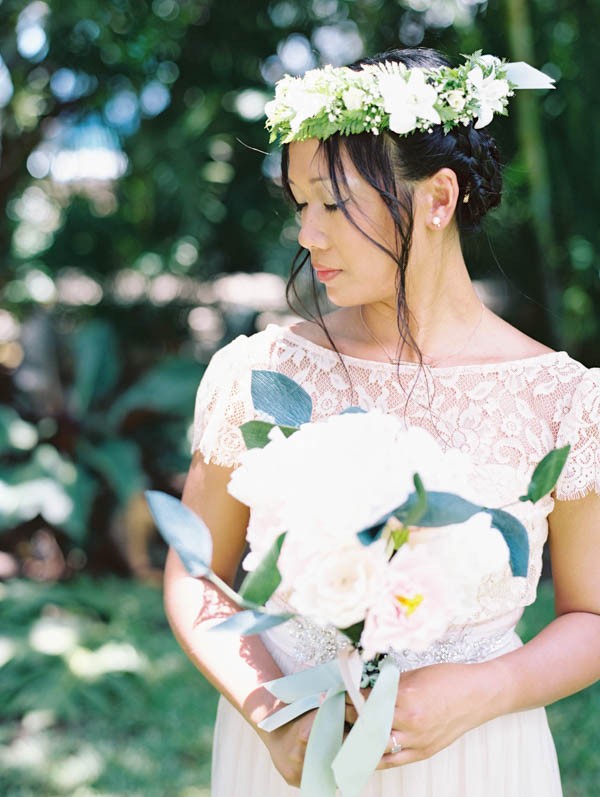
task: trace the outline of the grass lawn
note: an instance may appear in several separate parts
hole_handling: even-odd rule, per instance
[[[163,614],[160,592],[153,588],[114,578],[98,580],[84,578],[64,584],[47,585],[17,580],[0,586],[0,790],[2,797],[111,797],[208,797],[211,734],[216,702],[215,692],[189,663],[173,639]],[[600,710],[600,685],[548,709],[562,767],[566,797],[596,797],[600,792],[600,753],[597,745]],[[521,631],[529,636],[552,616],[552,592],[544,584],[538,603],[528,611]]]

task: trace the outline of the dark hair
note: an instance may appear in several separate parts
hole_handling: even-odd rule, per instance
[[[368,133],[346,136],[335,134],[319,143],[319,150],[325,157],[334,194],[341,209],[353,224],[360,229],[344,206],[341,192],[348,187],[341,154],[346,154],[361,177],[380,194],[394,222],[397,232],[397,252],[388,249],[363,232],[376,245],[397,262],[397,319],[401,340],[412,347],[421,361],[421,354],[410,332],[408,321],[410,313],[406,300],[405,283],[412,238],[413,222],[412,184],[431,176],[445,166],[456,173],[459,189],[455,218],[460,234],[478,230],[485,214],[500,203],[502,182],[500,157],[494,140],[485,129],[476,130],[472,122],[466,126],[460,125],[445,133],[441,125],[434,125],[431,132],[417,131],[407,136],[400,136],[388,130],[376,135]],[[430,69],[450,64],[439,52],[426,48],[412,48],[391,51],[356,62],[349,67],[358,70],[365,65],[392,61],[404,63],[408,68],[419,67]],[[301,247],[294,260],[287,288],[288,302],[293,309],[299,306],[320,325],[335,349],[335,345],[326,328],[319,305],[317,285],[311,269],[312,286],[317,315],[310,311],[303,302],[298,291],[296,281],[310,255]],[[293,200],[288,178],[289,158],[288,146],[284,146],[282,156],[282,177],[285,194]]]

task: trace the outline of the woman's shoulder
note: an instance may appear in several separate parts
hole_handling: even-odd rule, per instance
[[[211,367],[217,365],[227,368],[238,368],[255,367],[268,360],[275,344],[281,338],[285,328],[274,324],[270,324],[264,329],[249,335],[241,334],[220,347],[212,356],[210,360]]]

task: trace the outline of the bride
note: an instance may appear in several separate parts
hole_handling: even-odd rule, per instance
[[[417,49],[390,52],[345,69],[323,68],[296,80],[283,79],[268,110],[268,126],[283,143],[283,187],[299,212],[301,251],[293,267],[290,289],[303,269],[323,285],[335,310],[285,328],[273,325],[251,337],[241,336],[212,357],[197,396],[192,461],[182,500],[204,518],[214,538],[213,570],[231,584],[244,550],[249,511],[228,494],[226,485],[244,447],[238,426],[253,417],[249,375],[254,368],[274,369],[295,379],[312,395],[315,421],[355,404],[396,414],[434,434],[442,446],[467,452],[476,464],[477,488],[488,506],[511,502],[537,462],[552,448],[570,443],[571,454],[553,495],[519,513],[529,533],[531,554],[528,576],[480,584],[477,606],[467,624],[453,629],[438,647],[407,657],[398,688],[390,745],[364,791],[365,797],[553,797],[562,794],[556,756],[543,707],[593,683],[600,675],[600,374],[526,336],[485,307],[472,286],[461,248],[461,233],[477,228],[485,214],[501,201],[501,169],[496,145],[486,128],[494,113],[504,110],[518,77],[490,56],[474,56],[454,72],[436,51]],[[257,638],[208,633],[211,624],[237,608],[209,582],[191,578],[171,550],[165,573],[165,603],[171,625],[184,651],[222,694],[215,731],[212,784],[213,797],[240,795],[279,797],[297,794],[314,711],[268,734],[257,724],[280,706],[262,683],[335,656],[323,628],[290,622]],[[545,540],[550,544],[557,618],[525,646],[513,631],[524,607],[534,601]],[[347,723],[357,719],[349,706]]]

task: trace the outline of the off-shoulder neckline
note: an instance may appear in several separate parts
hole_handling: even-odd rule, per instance
[[[286,327],[271,323],[265,329],[277,333],[280,338],[284,337],[306,349],[314,351],[326,357],[334,357],[339,363],[339,356],[344,361],[354,363],[361,367],[380,367],[384,369],[410,371],[420,368],[419,363],[406,362],[394,363],[357,357],[337,352],[308,339]],[[529,357],[505,360],[494,362],[435,366],[427,365],[423,366],[427,371],[436,373],[466,371],[492,371],[537,365],[541,366],[548,361],[560,360],[570,357],[565,350],[547,352]]]

